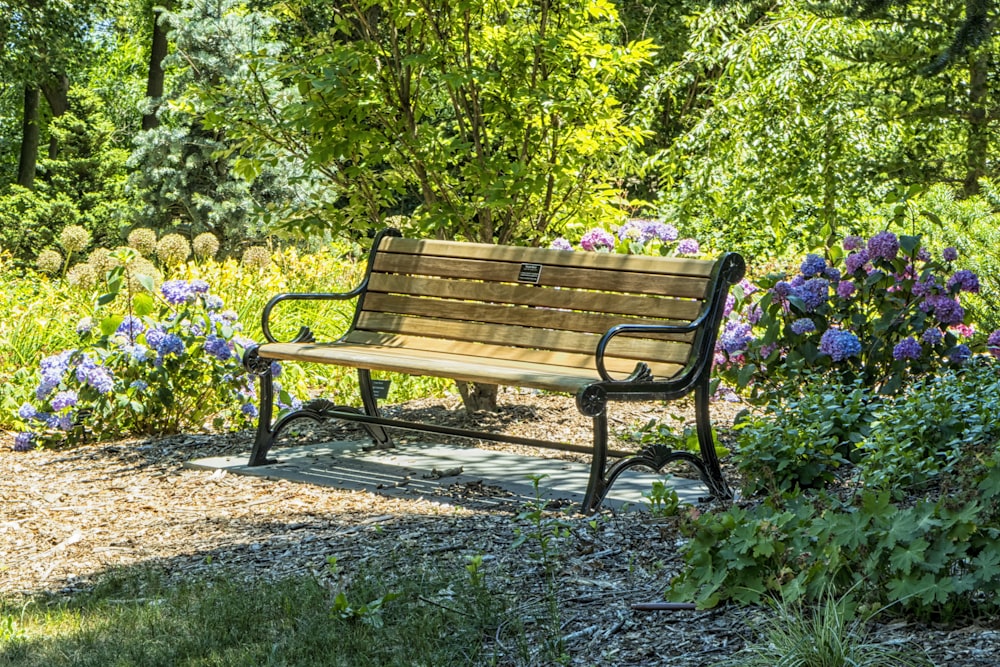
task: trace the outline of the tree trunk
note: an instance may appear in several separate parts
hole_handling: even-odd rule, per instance
[[[497,412],[497,404],[498,386],[494,384],[477,383],[456,381],[466,411],[470,415],[480,411]]]
[[[29,189],[33,189],[36,169],[39,143],[39,102],[40,98],[39,89],[33,84],[26,84],[24,90],[24,99],[21,146],[17,180],[18,184]]]
[[[167,53],[168,47],[167,32],[160,22],[162,11],[154,11],[153,28],[150,61],[147,79],[146,97],[150,99],[151,109],[142,117],[142,130],[148,130],[157,127],[159,123],[156,113],[159,106],[159,101],[163,94],[165,75],[161,64]]]
[[[980,193],[979,180],[985,175],[987,155],[989,148],[989,122],[985,105],[987,90],[987,79],[989,72],[989,58],[987,54],[978,54],[971,58],[968,101],[969,105],[969,114],[968,135],[966,145],[966,174],[963,186],[963,194],[967,197]]]
[[[48,103],[54,117],[58,117],[64,114],[68,109],[68,92],[70,83],[66,73],[56,73],[42,85],[42,91]],[[49,159],[56,159],[58,152],[58,143],[55,136],[50,136],[48,155]]]

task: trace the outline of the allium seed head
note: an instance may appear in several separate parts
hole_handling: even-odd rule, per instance
[[[149,256],[155,251],[157,243],[156,234],[154,230],[147,228],[136,228],[130,232],[127,238],[128,245],[144,256]]]
[[[91,233],[81,226],[77,225],[69,225],[62,230],[59,239],[59,243],[67,253],[79,252],[85,249],[91,242]]]
[[[97,282],[97,274],[92,265],[88,263],[78,263],[69,269],[66,276],[67,282],[72,286],[84,291],[88,291],[94,288]]]
[[[220,246],[219,242],[216,236],[209,232],[205,232],[196,236],[193,241],[193,250],[195,255],[201,259],[211,259],[218,253]]]
[[[259,246],[252,246],[245,250],[242,257],[242,263],[246,266],[250,268],[264,269],[268,266],[271,260],[270,252],[265,247]]]
[[[164,236],[157,242],[155,251],[158,258],[167,266],[176,266],[186,261],[191,254],[191,247],[189,241],[179,234],[173,233]]]
[[[36,265],[42,272],[55,275],[62,269],[63,258],[59,252],[51,249],[47,249],[40,252],[36,260]]]

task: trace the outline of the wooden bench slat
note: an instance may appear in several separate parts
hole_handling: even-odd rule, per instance
[[[456,299],[473,299],[485,302],[511,304],[549,308],[567,308],[612,314],[627,314],[636,316],[678,321],[691,321],[699,315],[704,305],[703,300],[629,295],[568,289],[557,289],[499,283],[471,283],[467,281],[388,274],[372,274],[369,285],[369,298],[375,293],[410,294],[416,296]]]
[[[602,270],[555,266],[542,266],[538,284],[548,287],[564,287],[701,299],[705,297],[710,285],[708,279],[683,276],[662,276],[643,272],[610,269]],[[465,259],[379,253],[375,258],[373,272],[433,276],[456,279],[488,281],[517,284],[522,262],[501,262]]]
[[[359,316],[356,329],[363,330],[442,338],[452,340],[580,353],[594,353],[599,339],[598,335],[548,329],[434,319],[364,312]],[[656,341],[620,336],[608,346],[607,355],[639,360],[686,363],[692,347],[685,343],[669,341]]]
[[[501,324],[589,333],[602,334],[613,326],[623,323],[644,324],[662,324],[663,320],[596,313],[579,312],[530,307],[516,307],[476,302],[378,294],[368,294],[364,306],[366,312],[427,317],[474,322]],[[685,342],[692,342],[693,334],[664,335],[661,339]]]
[[[579,252],[541,248],[502,246],[474,243],[391,237],[382,240],[379,252],[433,256],[451,258],[469,258],[516,263],[540,263],[553,266],[592,268],[602,268],[610,270],[644,271],[648,273],[708,278],[714,266],[714,261],[690,258],[670,258],[598,252]]]
[[[442,354],[453,354],[482,359],[486,359],[489,363],[510,362],[536,364],[569,369],[573,372],[580,369],[596,374],[594,355],[492,345],[475,342],[466,342],[392,334],[354,331],[343,340],[348,343],[371,346],[390,351],[398,355],[400,349],[405,349],[407,354],[436,356]],[[625,377],[635,369],[636,360],[610,357],[606,360],[606,368],[611,372]],[[652,363],[651,367],[656,377],[671,378],[681,371],[684,366],[674,363]]]

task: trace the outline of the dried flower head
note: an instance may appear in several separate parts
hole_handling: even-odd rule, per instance
[[[205,232],[195,237],[193,241],[193,250],[195,255],[201,259],[209,259],[214,257],[218,252],[220,245],[218,240],[215,235],[209,232]]]
[[[130,288],[134,291],[147,291],[145,286],[140,282],[140,278],[144,276],[152,279],[154,286],[162,282],[162,274],[150,260],[141,257],[135,259],[127,265],[127,270]]]
[[[62,268],[63,259],[61,255],[57,250],[47,249],[40,252],[37,258],[36,263],[37,267],[43,272],[50,274],[57,274]]]
[[[87,262],[91,265],[99,278],[105,276],[107,272],[119,265],[119,261],[111,256],[111,251],[102,247],[97,247],[89,254]]]
[[[71,267],[67,273],[66,278],[67,282],[72,286],[85,291],[88,291],[94,288],[97,282],[97,274],[92,264],[82,262]]]
[[[136,228],[129,233],[127,240],[128,245],[144,256],[149,256],[155,251],[157,243],[156,234],[154,230],[147,228]]]
[[[175,266],[187,260],[191,253],[191,247],[189,241],[179,234],[167,234],[160,239],[156,246],[156,255],[166,266]]]
[[[77,225],[69,225],[62,230],[59,239],[59,243],[67,253],[79,252],[85,249],[91,242],[91,233],[81,226]]]
[[[242,257],[242,263],[246,266],[252,268],[264,269],[268,266],[271,260],[270,252],[265,247],[259,246],[253,246],[246,249]]]

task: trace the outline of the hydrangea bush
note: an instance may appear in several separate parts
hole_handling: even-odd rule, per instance
[[[974,343],[976,331],[968,324],[962,296],[979,292],[979,280],[974,272],[954,266],[958,256],[953,248],[945,249],[939,258],[932,257],[916,236],[900,236],[886,230],[867,239],[850,235],[843,240],[842,262],[832,263],[818,254],[808,254],[794,273],[772,273],[753,286],[736,288],[717,347],[716,363],[718,371],[731,385],[758,390],[780,386],[794,376],[818,371],[837,374],[839,382],[850,383],[857,379],[884,394],[896,393],[906,380],[941,368],[964,364],[983,343]],[[1000,342],[1000,333],[991,334],[985,345],[996,354]]]
[[[657,220],[638,218],[632,218],[610,231],[600,227],[591,228],[582,236],[578,246],[583,250],[597,252],[613,252],[625,254],[670,255],[697,256],[701,251],[699,242],[692,238],[679,238],[679,231],[672,225]],[[574,245],[561,236],[551,243],[552,248],[567,250],[574,250]]]
[[[121,256],[122,263],[110,271],[107,279],[112,291],[98,299],[98,313],[78,323],[79,346],[42,359],[33,400],[22,405],[17,414],[26,428],[16,436],[15,448],[20,450],[137,434],[164,434],[203,427],[210,419],[213,427],[245,427],[256,415],[254,385],[240,364],[241,350],[250,342],[242,337],[236,312],[225,309],[221,298],[211,293],[209,284],[201,280],[168,280],[156,292],[151,277],[130,275],[129,268],[135,266],[135,257]],[[125,293],[126,312],[109,312],[118,301],[118,293]],[[281,391],[283,399],[293,400]]]

